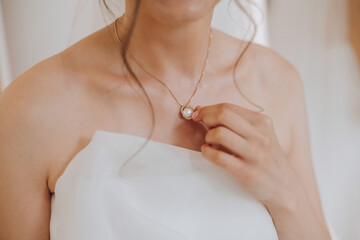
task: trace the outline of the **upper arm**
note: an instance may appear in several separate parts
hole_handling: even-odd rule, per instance
[[[300,179],[305,190],[308,198],[316,214],[321,221],[325,222],[320,196],[314,169],[312,159],[311,144],[304,88],[303,82],[297,70],[290,63],[273,51],[267,48],[255,44],[254,48],[260,53],[257,67],[263,69],[263,79],[266,79],[264,83],[274,99],[276,114],[280,116],[282,123],[286,123],[290,132],[290,143],[286,153],[287,160],[294,170]]]
[[[70,97],[76,95],[75,84],[70,84],[68,78],[64,76],[64,71],[58,59],[54,58],[40,63],[12,82],[0,96],[0,234],[0,240],[25,239],[49,239],[49,230],[51,203],[50,198],[49,180],[52,172],[60,167],[65,159],[69,159],[70,151],[76,145],[74,136],[80,122],[74,120],[74,109],[78,108],[77,101]]]
[[[0,97],[0,205],[0,239],[49,239],[49,230],[48,230],[50,211],[50,197],[47,185],[47,170],[42,158],[41,143],[37,141],[39,139],[40,127],[36,122],[36,118],[32,113],[34,109],[30,107],[21,94],[17,81],[14,85],[10,85]]]
[[[300,76],[293,66],[287,63],[286,62],[287,68],[284,74],[285,78],[284,81],[287,81],[286,86],[287,90],[285,94],[286,101],[283,101],[287,104],[284,106],[286,117],[289,121],[291,132],[291,146],[287,158],[301,180],[310,201],[319,219],[323,222],[325,222],[320,196],[315,174],[312,160],[310,136],[304,88],[302,80]]]

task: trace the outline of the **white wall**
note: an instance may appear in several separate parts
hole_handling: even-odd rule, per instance
[[[2,3],[0,0],[0,91],[5,88],[9,83],[10,85],[11,78],[9,62],[8,57],[8,53],[6,41],[5,36],[5,32],[3,20],[2,9]]]
[[[38,62],[62,50],[67,46],[67,42],[69,38],[76,2],[76,0],[60,0],[56,1],[44,0],[1,0],[4,21],[12,76],[15,78],[21,74],[26,70]]]
[[[85,36],[93,29],[97,29],[101,24],[98,10],[94,11],[93,6],[97,4],[97,0],[59,0],[55,1],[43,0],[2,0],[3,8],[3,14],[6,31],[6,37],[8,44],[11,72],[14,79],[32,66],[42,60],[64,49],[71,43],[73,43]],[[213,26],[219,28],[228,33],[238,37],[244,35],[246,29],[240,25],[244,21],[244,17],[236,17],[240,15],[234,4],[230,10],[234,19],[240,23],[235,23],[233,19],[227,14],[227,0],[223,0],[218,5],[215,11],[214,16]],[[258,23],[261,23],[255,41],[267,46],[267,31],[265,23],[266,15],[266,11],[262,13],[255,9],[253,11]],[[72,29],[75,9],[78,14],[74,29]],[[255,0],[262,7],[266,4],[266,0]],[[95,16],[97,23],[93,23],[93,14]],[[77,2],[79,4],[76,10]]]
[[[332,0],[310,0],[292,1],[272,0],[269,11],[270,38],[271,46],[289,60],[300,72],[304,83],[312,144],[313,160],[322,198],[325,215],[340,239],[360,239],[360,93],[360,76],[355,57],[347,38],[347,10],[346,1]]]

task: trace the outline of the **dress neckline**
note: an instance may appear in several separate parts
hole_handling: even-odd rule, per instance
[[[56,190],[59,180],[61,180],[70,167],[74,164],[74,160],[76,160],[76,159],[81,152],[86,151],[86,149],[90,147],[91,144],[97,140],[100,136],[111,137],[119,138],[128,137],[136,139],[141,139],[145,142],[147,138],[141,136],[123,133],[121,133],[109,131],[99,129],[95,131],[88,144],[75,154],[55,182],[54,191],[53,193],[56,193]],[[146,144],[151,144],[166,147],[171,149],[175,149],[187,152],[201,156],[202,152],[174,145],[168,143],[160,142],[155,140],[149,139],[148,143]],[[145,145],[145,148],[147,148],[147,145]]]
[[[95,135],[99,135],[100,134],[118,136],[129,137],[136,138],[144,140],[144,142],[148,139],[144,137],[136,135],[123,133],[115,132],[104,130],[98,129],[100,130],[96,130],[94,134],[92,139],[90,140],[89,144],[91,143]],[[201,154],[201,151],[199,151],[183,147],[178,146],[171,144],[158,141],[151,139],[149,139],[148,143],[150,143],[165,146],[172,148],[179,149],[186,151],[193,152],[200,154]]]

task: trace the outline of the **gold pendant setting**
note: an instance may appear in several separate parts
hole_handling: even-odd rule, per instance
[[[189,105],[183,105],[182,104],[181,109],[180,111],[183,117],[184,118],[188,120],[189,120],[193,119],[191,118],[192,114],[193,113],[195,109]]]

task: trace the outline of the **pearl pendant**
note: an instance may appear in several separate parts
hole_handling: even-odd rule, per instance
[[[191,120],[192,119],[191,116],[195,109],[189,105],[184,105],[180,107],[182,108],[181,109],[180,111],[183,117],[184,118],[188,120]]]

